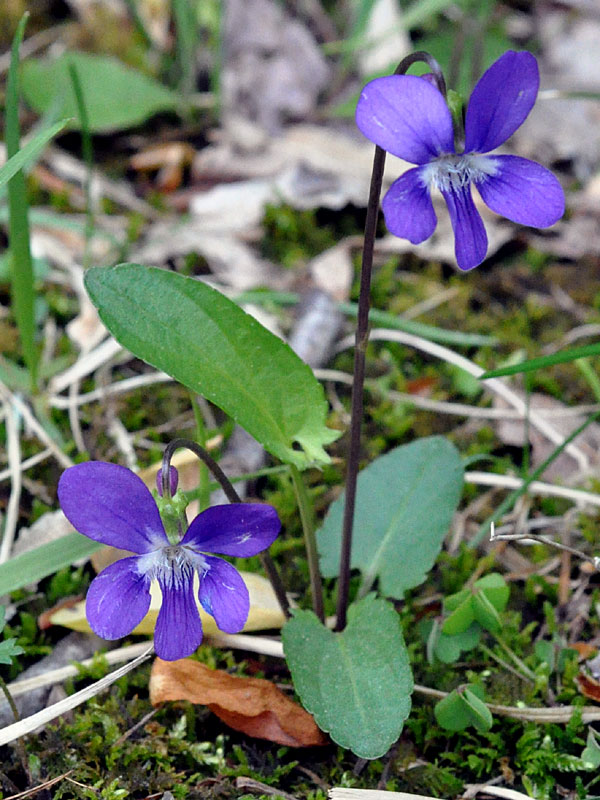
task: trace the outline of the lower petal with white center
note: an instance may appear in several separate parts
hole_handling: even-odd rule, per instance
[[[414,244],[418,244],[429,238],[435,230],[437,220],[428,188],[423,179],[423,168],[419,167],[407,171],[393,183],[383,199],[382,206],[387,228],[393,234],[399,237],[407,239]]]
[[[470,185],[460,186],[441,190],[447,204],[455,237],[455,252],[457,263],[460,269],[466,271],[478,266],[485,258],[487,251],[487,235],[481,218],[474,204],[471,194]]]
[[[95,578],[90,586],[86,600],[86,614],[91,628],[99,637],[110,640],[117,639],[127,635],[139,624],[148,611],[151,599],[149,590],[150,584],[149,578],[139,572],[139,557],[133,556],[119,560],[107,567]]]
[[[203,634],[201,621],[194,597],[193,583],[194,571],[189,567],[181,570],[175,575],[167,573],[157,575],[162,595],[162,604],[156,623],[154,642],[156,654],[163,660],[172,661],[187,657],[193,653],[201,643]]]
[[[552,225],[562,217],[565,209],[564,193],[559,182],[551,172],[537,163],[521,157],[509,155],[492,156],[496,167],[495,173],[480,182],[476,182],[476,187],[487,206],[497,213],[519,224],[542,228]]]
[[[243,629],[248,617],[250,605],[248,590],[240,574],[231,564],[217,557],[205,556],[206,566],[205,571],[200,573],[200,584],[198,594],[198,598],[205,611],[213,616],[219,628],[227,633],[236,633]]]

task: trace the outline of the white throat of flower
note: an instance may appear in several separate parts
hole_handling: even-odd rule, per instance
[[[421,181],[430,191],[434,188],[445,192],[458,190],[472,183],[479,183],[496,174],[498,170],[497,163],[493,157],[476,153],[460,154],[443,154],[422,167],[420,173]]]
[[[188,583],[193,577],[194,571],[202,575],[209,571],[209,566],[202,554],[187,546],[175,545],[166,545],[150,552],[139,556],[137,564],[138,573],[152,580],[160,580],[166,588],[176,588]]]

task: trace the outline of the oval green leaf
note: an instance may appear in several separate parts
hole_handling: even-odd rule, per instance
[[[473,606],[473,596],[469,593],[462,602],[455,609],[444,622],[442,628],[443,633],[449,636],[454,636],[462,633],[468,629],[475,620],[475,614]]]
[[[313,715],[320,728],[328,733],[335,742],[363,758],[372,759],[382,756],[398,738],[410,710],[413,679],[398,615],[390,603],[371,594],[349,608],[348,626],[342,633],[334,633],[326,628],[311,611],[296,611],[283,628],[282,635],[284,650],[296,690],[305,708]]]
[[[133,264],[122,264],[115,267],[90,269],[85,276],[85,286],[105,325],[122,345],[141,359],[170,375],[185,386],[214,403],[241,425],[274,456],[301,469],[311,464],[327,464],[330,459],[323,447],[337,438],[340,433],[325,426],[327,407],[323,390],[310,369],[289,346],[223,295],[202,282],[160,269]]]
[[[381,594],[400,599],[406,590],[422,583],[435,561],[460,499],[463,483],[463,466],[457,449],[445,438],[437,436],[420,439],[412,443],[398,447],[372,462],[358,477],[356,512],[351,567],[362,571],[365,586],[370,586],[377,577]],[[338,572],[344,499],[343,495],[331,505],[318,536],[322,573],[327,577],[334,577]]]
[[[55,60],[39,59],[27,59],[22,66],[22,90],[27,101],[37,113],[44,114],[52,110],[57,114],[72,117],[72,127],[80,127],[78,108],[69,71],[69,64],[74,65],[81,87],[91,132],[107,132],[125,129],[139,124],[158,112],[177,109],[182,104],[179,96],[153,79],[111,57],[74,51],[64,54]]]

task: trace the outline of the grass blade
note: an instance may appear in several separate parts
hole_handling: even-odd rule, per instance
[[[562,363],[573,361],[582,358],[591,356],[600,355],[600,343],[588,345],[567,349],[551,355],[535,358],[516,364],[488,371],[481,375],[481,381],[489,378],[506,376],[528,372]]]
[[[37,158],[47,143],[53,139],[67,124],[70,120],[64,119],[41,131],[37,134],[0,168],[0,186],[11,180],[19,171],[24,169]]]
[[[12,269],[11,291],[15,317],[20,334],[23,357],[29,372],[32,392],[37,389],[37,372],[39,356],[35,341],[35,300],[33,268],[30,249],[27,199],[25,177],[22,169],[14,174],[8,183],[9,221],[9,235]],[[19,107],[19,51],[29,14],[25,14],[20,21],[13,40],[6,92],[6,138],[7,158],[11,159],[18,154],[20,142]]]
[[[90,556],[94,552],[103,547],[101,543],[93,541],[78,533],[72,533],[27,552],[12,558],[4,564],[0,565],[0,595],[15,591],[31,583],[35,583],[65,567],[70,566],[76,561]]]

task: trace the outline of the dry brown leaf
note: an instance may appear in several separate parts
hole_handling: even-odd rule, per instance
[[[579,655],[580,659],[587,660],[598,654],[598,648],[586,642],[578,641],[568,646],[577,651]]]
[[[580,691],[584,696],[597,702],[600,702],[600,682],[588,675],[582,672],[580,672],[576,677],[576,682]]]
[[[220,670],[213,670],[204,665],[189,659],[168,662],[157,658],[153,665],[150,681],[150,699],[154,706],[166,701],[187,700],[193,703],[206,705],[223,721],[232,728],[255,738],[266,739],[283,745],[295,747],[321,746],[328,743],[327,737],[320,731],[311,715],[287,697],[275,686],[267,680],[234,676]]]

